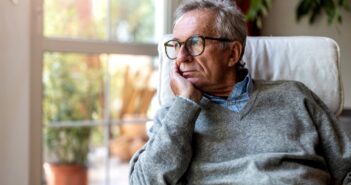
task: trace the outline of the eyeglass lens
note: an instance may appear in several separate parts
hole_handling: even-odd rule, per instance
[[[185,41],[185,46],[187,50],[192,56],[196,56],[200,55],[203,51],[205,46],[205,43],[203,38],[198,36],[194,36],[192,37],[191,37]],[[167,42],[166,41],[165,45],[167,57],[171,59],[176,59],[181,47],[182,43],[176,40],[172,40]]]

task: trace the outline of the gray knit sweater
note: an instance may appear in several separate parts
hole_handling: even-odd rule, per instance
[[[203,98],[199,105],[177,97],[171,106],[166,106],[159,110],[149,134],[150,138],[146,145],[134,155],[131,161],[130,184],[147,184],[151,185],[168,184],[177,184],[214,185],[219,184],[254,185],[283,185],[287,184],[302,185],[314,185],[341,184],[351,169],[351,143],[347,137],[336,124],[335,119],[318,97],[309,90],[303,84],[296,82],[277,82],[255,81],[253,94],[244,109],[238,113],[230,111]]]

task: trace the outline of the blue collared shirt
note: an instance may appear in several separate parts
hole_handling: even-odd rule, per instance
[[[253,88],[253,84],[252,79],[249,73],[247,73],[247,74],[243,80],[235,84],[231,93],[230,96],[226,99],[219,97],[206,94],[204,94],[205,97],[209,99],[209,100],[226,108],[232,111],[236,112],[240,112],[245,106],[249,100],[251,92],[252,92]]]

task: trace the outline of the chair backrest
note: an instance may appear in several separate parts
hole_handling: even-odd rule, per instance
[[[343,91],[340,73],[340,65],[339,48],[336,42],[330,38],[322,37],[300,36],[292,36],[288,37],[248,37],[245,49],[245,53],[243,59],[253,79],[274,80],[293,80],[302,82],[321,98],[331,111],[337,116],[340,114],[343,108]],[[171,61],[165,56],[163,43],[172,36],[167,34],[159,44],[160,68],[160,78],[158,90],[159,101],[161,105],[171,102],[174,97],[169,85],[169,73]]]

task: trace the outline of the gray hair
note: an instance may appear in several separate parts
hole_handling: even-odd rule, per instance
[[[239,9],[234,1],[235,0],[185,0],[177,9],[175,15],[176,21],[183,15],[188,12],[195,10],[210,10],[215,14],[216,18],[216,26],[215,28],[220,36],[230,39],[239,41],[242,44],[243,48],[241,56],[239,60],[240,61],[243,55],[245,47],[247,35],[247,28],[245,18],[243,14]],[[238,64],[239,68],[245,66],[240,62]]]

